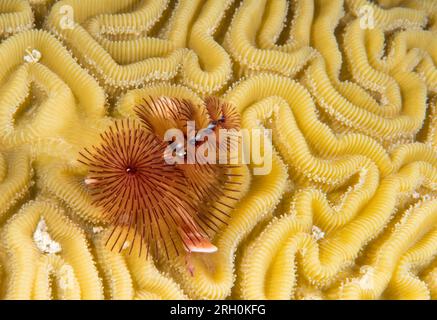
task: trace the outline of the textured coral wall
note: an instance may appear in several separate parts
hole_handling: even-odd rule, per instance
[[[187,298],[298,299],[437,299],[437,0],[380,0],[373,3],[362,0],[179,0],[0,0],[0,297],[7,299],[178,299]],[[164,96],[189,99],[198,104],[206,95],[218,95],[240,111],[243,128],[272,128],[273,147],[263,151],[272,156],[272,172],[263,176],[252,175],[251,166],[241,168],[241,195],[233,209],[225,208],[231,217],[212,238],[218,253],[190,255],[191,268],[187,268],[187,257],[181,256],[165,261],[111,251],[103,242],[108,231],[83,182],[87,170],[77,162],[78,151],[97,142],[100,134],[117,118],[135,117],[133,109],[143,98]]]

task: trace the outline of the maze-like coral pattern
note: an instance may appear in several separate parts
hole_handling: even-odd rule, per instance
[[[2,0],[0,8],[0,297],[8,299],[225,299],[437,299],[437,2],[433,0],[291,0],[60,0]],[[148,258],[110,251],[103,243],[108,231],[83,182],[87,171],[76,161],[79,151],[98,142],[99,134],[117,119],[136,116],[133,107],[152,97],[166,96],[190,100],[198,104],[208,95],[218,95],[240,111],[243,129],[272,129],[272,145],[261,150],[265,156],[272,156],[272,169],[268,175],[253,175],[255,164],[237,168],[232,179],[241,189],[236,203],[221,208],[231,217],[215,234],[212,242],[219,250],[214,254],[195,253],[165,261],[162,257]]]

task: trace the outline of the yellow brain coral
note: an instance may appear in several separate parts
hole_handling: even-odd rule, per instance
[[[0,298],[12,299],[437,299],[437,2],[432,0],[293,0],[179,0],[3,0],[0,9]],[[203,207],[227,217],[207,234],[217,252],[192,252],[166,258],[159,247],[148,256],[131,254],[127,240],[118,251],[105,245],[111,230],[92,198],[87,168],[77,161],[79,152],[99,143],[102,133],[120,118],[138,119],[136,107],[166,96],[198,107],[190,114],[175,110],[196,123],[209,123],[214,130],[226,117],[212,119],[204,101],[213,94],[236,109],[241,117],[241,129],[265,133],[261,150],[249,150],[249,162],[227,169],[227,187]],[[164,133],[159,124],[180,123],[164,117],[144,128],[159,136]],[[256,174],[267,159],[271,159],[267,172]],[[264,163],[255,162],[256,154],[264,156]],[[143,116],[152,118],[156,113],[150,110]]]

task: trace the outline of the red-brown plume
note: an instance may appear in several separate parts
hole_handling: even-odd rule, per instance
[[[197,108],[190,100],[161,96],[163,97],[150,97],[147,99],[143,99],[143,104],[140,104],[134,107],[135,112],[145,127],[159,136],[163,137],[165,133],[168,129],[179,129],[185,131],[187,126],[187,121],[195,121],[199,129],[208,125],[209,119],[204,108]]]
[[[111,248],[120,251],[125,243],[130,242],[130,252],[135,247],[139,249],[139,254],[153,250],[158,252],[158,246],[163,246],[168,258],[170,247],[175,249],[177,254],[181,244],[188,252],[213,252],[217,249],[209,242],[208,235],[219,229],[222,224],[226,224],[233,203],[238,202],[238,183],[229,177],[236,175],[230,172],[236,166],[216,164],[166,164],[164,157],[168,143],[163,141],[163,136],[168,129],[186,130],[188,121],[195,121],[197,129],[206,129],[205,133],[217,133],[219,129],[239,129],[240,125],[239,115],[233,107],[215,98],[207,98],[202,106],[187,100],[166,97],[150,98],[134,108],[143,125],[131,120],[116,121],[102,136],[100,144],[80,153],[80,162],[88,166],[89,172],[85,181],[95,205],[100,207],[104,213],[103,220],[114,229],[106,242]],[[195,132],[195,141],[188,141],[182,146],[183,152],[189,143],[194,143],[196,149],[209,139],[197,139],[199,135]]]
[[[163,137],[165,130],[176,128],[186,133],[187,126],[186,121],[193,120],[196,124],[197,132],[201,131],[212,132],[218,137],[218,129],[240,130],[240,116],[232,106],[214,97],[206,98],[203,105],[195,105],[191,100],[165,97],[149,97],[148,101],[144,98],[144,103],[135,107],[135,112],[146,127],[159,132]],[[229,182],[229,171],[236,166],[222,164],[198,163],[192,164],[182,164],[176,165],[183,171],[193,198],[197,205],[198,213],[197,220],[201,229],[205,233],[213,232],[219,229],[229,218],[228,212],[234,208],[219,199],[223,196],[233,201],[238,201],[237,197],[239,192],[235,182]],[[194,142],[197,147],[210,140],[202,138]],[[217,147],[224,145],[217,139]],[[186,135],[185,137],[186,143],[191,143]]]
[[[239,130],[241,121],[239,113],[236,110],[232,105],[219,99],[219,98],[211,96],[205,98],[204,102],[212,123],[219,129],[230,129]]]
[[[209,96],[204,99],[204,105],[210,119],[207,132],[212,131],[216,137],[215,144],[217,149],[223,153],[227,154],[228,163],[231,163],[232,160],[236,160],[235,152],[238,151],[238,145],[240,125],[240,115],[232,105],[223,101],[216,97]],[[203,143],[211,144],[211,141],[207,140]]]
[[[103,209],[105,222],[112,226],[113,230],[106,243],[111,243],[111,250],[116,248],[120,251],[128,239],[131,241],[131,252],[137,242],[140,256],[145,249],[148,253],[150,249],[156,250],[161,243],[165,249],[168,258],[170,245],[178,252],[178,243],[182,243],[188,252],[193,248],[204,248],[205,253],[214,248],[200,229],[196,220],[198,209],[187,192],[190,188],[183,170],[175,165],[166,164],[163,157],[167,145],[158,137],[134,121],[124,120],[118,121],[101,135],[101,143],[80,153],[80,162],[88,166],[89,172],[85,181],[90,191],[94,204]]]

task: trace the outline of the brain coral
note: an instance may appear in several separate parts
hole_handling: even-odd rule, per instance
[[[0,13],[0,299],[437,299],[437,1],[431,0],[178,0],[1,0]],[[180,171],[192,178],[190,186],[199,183],[207,196],[216,180],[222,189],[208,202],[198,195],[195,204],[213,214],[205,224],[213,227],[205,234],[216,251],[183,253],[166,257],[159,245],[148,256],[132,254],[127,239],[118,251],[105,245],[111,230],[102,208],[93,201],[87,167],[77,159],[80,151],[100,143],[104,132],[126,118],[146,123],[145,129],[158,136],[172,123],[178,125],[181,118],[169,119],[155,110],[159,101],[179,101],[171,112],[182,113],[189,120],[216,127],[234,122],[249,130],[271,129],[261,153],[271,159],[271,170],[265,175],[254,174],[259,163],[200,171],[181,166]],[[235,109],[213,109],[209,104],[215,102]],[[143,105],[151,107],[138,116],[138,106]],[[187,105],[199,107],[184,110]]]

